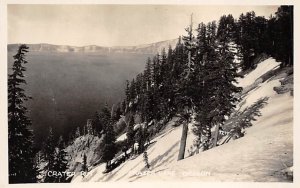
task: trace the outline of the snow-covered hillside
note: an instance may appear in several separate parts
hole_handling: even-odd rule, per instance
[[[237,108],[241,110],[252,105],[259,99],[265,97],[269,98],[265,107],[261,109],[262,116],[255,118],[258,120],[252,122],[253,126],[246,129],[246,133],[244,137],[237,139],[225,144],[189,157],[189,154],[195,137],[191,132],[192,124],[189,125],[189,130],[186,151],[186,156],[184,160],[177,161],[182,128],[182,126],[171,126],[175,121],[170,121],[163,133],[151,141],[152,143],[147,150],[150,167],[150,170],[146,169],[142,154],[133,159],[127,160],[118,167],[109,173],[105,174],[101,173],[105,170],[105,164],[100,164],[89,171],[85,177],[75,176],[71,182],[125,181],[147,181],[151,180],[164,181],[288,181],[286,174],[291,172],[293,164],[293,98],[290,93],[278,94],[272,89],[280,85],[280,81],[287,75],[282,72],[263,82],[257,80],[267,72],[278,68],[279,63],[270,58],[261,63],[251,72],[243,78],[239,80],[239,85],[245,89],[252,85],[252,90],[247,90]]]

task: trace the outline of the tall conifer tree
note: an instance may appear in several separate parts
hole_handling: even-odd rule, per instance
[[[63,137],[61,136],[60,135],[57,146],[55,153],[54,168],[53,170],[56,172],[60,172],[62,173],[67,171],[68,166],[68,162],[66,156],[67,158],[67,153],[64,149]],[[67,182],[65,176],[56,176],[54,180],[54,182],[59,183]]]
[[[26,67],[23,66],[28,63],[25,58],[25,54],[27,53],[29,48],[25,45],[20,45],[17,53],[14,57],[14,61],[11,74],[8,75],[8,133],[9,155],[9,183],[32,183],[37,181],[37,169],[34,158],[35,156],[35,152],[33,144],[33,134],[30,128],[32,122],[26,114],[27,110],[25,106],[24,102],[31,98],[25,94],[24,85],[26,84],[24,72],[26,71]]]
[[[102,116],[104,128],[103,130],[104,134],[103,141],[101,144],[102,155],[102,159],[106,162],[106,169],[110,168],[109,167],[110,161],[112,160],[116,153],[117,149],[115,142],[116,140],[115,133],[112,124],[110,113],[107,103],[106,103],[102,110]]]

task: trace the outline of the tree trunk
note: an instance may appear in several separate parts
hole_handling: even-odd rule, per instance
[[[186,144],[188,129],[188,121],[184,121],[182,130],[182,134],[181,138],[180,147],[179,151],[178,160],[184,159]]]
[[[201,132],[198,137],[200,137],[198,139],[199,141],[197,145],[196,154],[199,154],[201,142],[201,135],[202,137]]]
[[[107,161],[106,164],[106,170],[108,170],[109,165],[109,161]]]
[[[131,155],[132,157],[135,153],[135,150],[134,145],[133,143],[131,151]]]
[[[218,124],[217,123],[215,131],[214,140],[213,147],[216,147],[217,145],[218,138],[220,125]]]

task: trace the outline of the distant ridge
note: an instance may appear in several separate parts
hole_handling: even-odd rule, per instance
[[[164,47],[167,51],[170,45],[173,49],[175,47],[178,41],[178,39],[173,39],[171,40],[161,41],[159,42],[148,44],[133,46],[122,46],[106,47],[94,45],[91,45],[79,47],[66,45],[58,45],[42,43],[38,44],[27,44],[29,48],[30,51],[41,52],[50,52],[71,53],[69,52],[94,53],[104,54],[111,53],[128,53],[147,54],[151,54],[160,53]],[[19,45],[20,44],[8,44],[8,52],[15,51],[16,51]]]

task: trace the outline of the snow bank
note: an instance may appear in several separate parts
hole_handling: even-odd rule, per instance
[[[278,62],[276,62],[276,60],[272,58],[268,58],[268,59],[258,64],[255,70],[254,70],[248,74],[243,78],[238,79],[239,84],[237,84],[241,87],[245,87],[248,86],[252,84],[261,76],[267,72],[278,67],[281,64]]]

